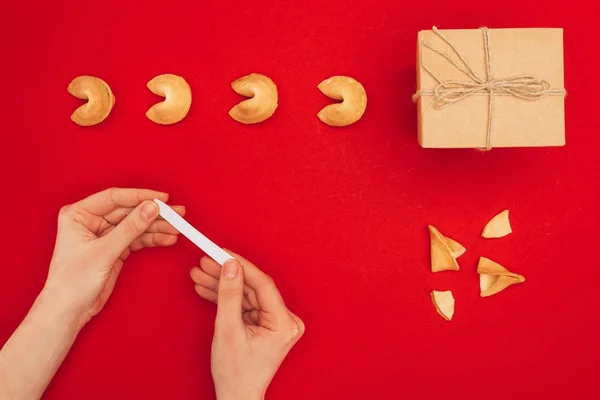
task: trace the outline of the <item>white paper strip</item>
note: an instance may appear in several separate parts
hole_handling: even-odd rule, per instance
[[[160,216],[161,216],[174,227],[208,255],[210,257],[222,266],[227,261],[234,258],[196,229],[166,204],[158,199],[154,199],[154,201],[159,207]]]

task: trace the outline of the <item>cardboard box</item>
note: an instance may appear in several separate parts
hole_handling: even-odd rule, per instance
[[[434,26],[433,30],[420,31],[418,35],[417,76],[418,129],[419,143],[426,148],[479,148],[565,146],[564,107],[563,29],[503,29],[437,30]]]

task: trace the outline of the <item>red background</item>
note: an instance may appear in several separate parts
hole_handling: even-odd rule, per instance
[[[58,208],[110,186],[153,188],[171,192],[171,202],[187,204],[189,221],[218,243],[243,254],[273,276],[290,308],[305,320],[307,332],[282,365],[266,396],[272,399],[461,398],[580,398],[595,391],[598,349],[598,200],[600,176],[597,153],[600,141],[596,99],[597,63],[593,11],[572,1],[489,0],[409,2],[375,0],[283,1],[146,1],[133,4],[119,0],[40,2],[7,0],[0,11],[2,96],[0,100],[2,151],[0,170],[2,220],[0,278],[0,343],[4,343],[26,313],[43,284],[53,246]],[[564,27],[567,99],[567,146],[563,148],[472,150],[424,150],[416,141],[416,112],[410,98],[415,86],[416,33],[435,24],[443,28]],[[146,250],[129,259],[107,308],[85,328],[47,392],[48,399],[208,399],[214,397],[209,364],[215,307],[196,296],[188,273],[202,253],[185,239],[172,248]],[[320,81],[335,74],[350,75],[364,84],[368,95],[367,114],[355,125],[337,130],[319,122],[315,113],[330,101],[315,88]],[[230,89],[230,82],[253,71],[266,74],[279,85],[279,108],[271,119],[254,127],[237,124],[226,113],[241,98]],[[143,114],[157,99],[144,86],[153,76],[168,72],[184,76],[193,90],[192,110],[182,123],[167,127],[152,124]],[[108,119],[96,127],[80,128],[68,118],[81,102],[65,92],[70,79],[83,74],[97,75],[110,84],[117,103]],[[527,282],[488,299],[478,298],[477,258],[483,254],[526,276]],[[459,273],[430,273],[427,223],[467,246]],[[487,219],[509,207],[515,233],[503,239],[486,242],[478,236]],[[452,289],[457,301],[455,319],[449,324],[437,315],[428,296],[431,289]]]

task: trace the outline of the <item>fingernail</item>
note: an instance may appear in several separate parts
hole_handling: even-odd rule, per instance
[[[158,211],[158,206],[153,202],[146,202],[143,206],[141,210],[141,212],[142,216],[148,220],[150,220],[154,218],[158,215],[159,209]]]
[[[239,263],[235,260],[228,260],[224,265],[223,275],[228,279],[232,279],[236,277],[238,273],[239,267]]]

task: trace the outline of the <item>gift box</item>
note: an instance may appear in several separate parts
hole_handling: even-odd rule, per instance
[[[439,30],[434,26],[432,30],[420,31],[418,35],[417,68],[417,91],[414,97],[418,107],[418,135],[421,146],[427,148],[475,148],[565,146],[564,107],[565,91],[564,87],[563,38],[562,29],[529,28],[525,29],[501,29]]]

